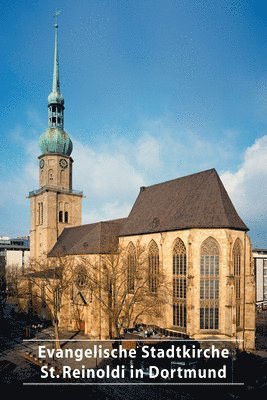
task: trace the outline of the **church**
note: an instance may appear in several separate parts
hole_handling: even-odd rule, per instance
[[[110,337],[110,319],[119,314],[122,327],[137,323],[151,325],[195,339],[229,340],[235,342],[240,349],[253,350],[255,345],[255,288],[251,246],[247,227],[236,211],[215,169],[210,169],[168,181],[141,188],[129,215],[124,218],[82,225],[82,192],[73,189],[72,182],[73,160],[71,156],[73,146],[69,135],[64,129],[64,99],[60,89],[58,47],[58,26],[56,22],[52,92],[48,96],[48,127],[39,140],[40,151],[39,162],[39,189],[29,192],[31,225],[30,232],[30,253],[32,261],[44,257],[52,263],[59,259],[66,264],[72,260],[76,266],[77,273],[60,310],[59,323],[63,329],[74,329],[77,322],[73,306],[78,304],[79,314],[79,326],[89,337],[101,339]],[[110,279],[107,290],[103,282],[108,260],[112,260],[113,275],[109,273]],[[103,307],[104,303],[115,303],[122,300],[120,309],[113,308],[111,314]],[[119,282],[114,283],[114,258],[119,269]],[[94,287],[87,282],[90,276],[98,277]]]

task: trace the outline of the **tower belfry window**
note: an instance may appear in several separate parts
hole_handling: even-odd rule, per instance
[[[68,211],[65,211],[64,216],[64,222],[67,223],[68,223]]]
[[[59,222],[63,222],[63,211],[59,211]]]

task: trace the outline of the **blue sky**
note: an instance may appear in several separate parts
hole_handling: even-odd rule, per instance
[[[213,167],[217,169],[240,215],[250,228],[254,246],[267,246],[267,7],[264,1],[159,1],[122,1],[70,0],[22,1],[0,0],[0,30],[1,58],[0,69],[1,111],[0,182],[1,186],[0,207],[0,235],[13,236],[27,234],[29,230],[29,205],[26,197],[28,191],[38,188],[38,138],[47,126],[47,97],[51,89],[53,53],[53,14],[56,7],[62,10],[59,23],[60,68],[61,89],[65,99],[65,127],[74,142],[74,188],[84,190],[83,223],[127,215],[142,185],[148,185]]]

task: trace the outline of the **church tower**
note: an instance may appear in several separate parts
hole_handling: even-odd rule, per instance
[[[32,260],[46,254],[52,249],[63,229],[66,227],[76,226],[81,224],[81,205],[83,193],[72,189],[72,167],[73,161],[71,154],[73,147],[72,142],[68,134],[64,129],[64,98],[60,91],[59,68],[58,45],[58,25],[56,20],[55,27],[55,42],[52,91],[48,97],[48,127],[44,133],[40,136],[39,143],[41,154],[38,158],[39,160],[39,189],[29,192],[31,214],[30,243],[30,253]]]

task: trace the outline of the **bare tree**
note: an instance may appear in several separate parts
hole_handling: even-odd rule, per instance
[[[92,292],[92,294],[107,317],[109,334],[110,339],[114,336],[119,337],[123,328],[128,328],[135,325],[138,321],[142,320],[145,316],[149,316],[151,321],[156,317],[160,317],[163,311],[163,307],[167,302],[169,290],[169,285],[160,265],[156,265],[157,270],[154,276],[155,283],[151,289],[151,277],[149,273],[148,262],[148,256],[144,246],[137,242],[134,253],[129,253],[129,248],[119,248],[115,254],[109,254],[101,255],[98,262],[93,262],[87,257],[81,257],[81,261],[87,272],[88,286]]]
[[[24,297],[24,292],[20,290],[20,286],[21,276],[22,276],[21,269],[17,266],[19,265],[8,265],[6,268],[5,281],[6,279],[6,295],[11,299],[17,304],[19,309],[19,300]]]
[[[46,260],[42,261],[38,260],[32,261],[30,265],[29,271],[24,277],[24,293],[28,291],[29,300],[32,304],[32,307],[40,310],[40,307],[47,307],[50,313],[54,329],[55,340],[56,348],[60,348],[59,333],[59,318],[62,304],[69,301],[69,290],[72,286],[75,268],[74,263],[72,258],[62,258],[58,257],[51,260]],[[25,281],[27,281],[27,288],[25,288]]]
[[[4,311],[6,300],[6,294],[7,296],[6,289],[6,285],[5,266],[5,258],[4,256],[0,256],[0,318],[1,320],[4,316]]]
[[[0,276],[0,321],[3,317],[4,319],[4,310],[6,302],[7,295],[6,290],[6,280],[4,275]]]

